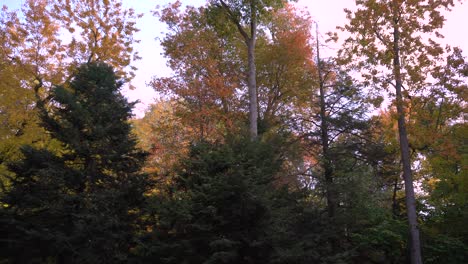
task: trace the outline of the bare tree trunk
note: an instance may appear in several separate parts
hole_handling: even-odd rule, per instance
[[[410,247],[411,264],[422,264],[421,250],[421,246],[417,221],[416,202],[413,184],[413,178],[412,174],[408,139],[405,121],[405,112],[402,91],[402,83],[400,57],[400,49],[399,42],[400,34],[398,24],[400,18],[395,18],[393,32],[394,37],[393,44],[393,72],[395,80],[396,98],[396,102],[398,118],[398,127],[400,146],[401,158],[403,170],[403,175],[405,186],[405,198],[407,210],[407,215],[409,224],[410,238],[411,242]],[[395,10],[395,16],[397,13]]]

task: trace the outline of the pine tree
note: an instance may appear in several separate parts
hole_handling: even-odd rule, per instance
[[[125,262],[132,242],[136,217],[143,199],[143,195],[146,185],[145,177],[139,173],[145,154],[135,148],[136,140],[130,133],[131,127],[128,122],[133,104],[128,102],[119,91],[123,84],[118,78],[111,67],[100,62],[82,65],[68,83],[53,89],[51,102],[38,101],[38,106],[41,111],[42,126],[50,133],[51,137],[61,142],[64,149],[58,153],[26,146],[23,150],[24,159],[16,163],[9,164],[9,169],[15,174],[11,187],[1,198],[2,256],[14,262],[26,263],[56,261],[60,263],[114,263]]]

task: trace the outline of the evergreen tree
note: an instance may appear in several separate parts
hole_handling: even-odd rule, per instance
[[[203,142],[192,145],[188,159],[181,161],[174,177],[174,183],[159,195],[154,197],[155,210],[148,219],[155,224],[152,231],[146,235],[138,252],[143,263],[153,262],[158,263],[273,263],[273,259],[281,260],[282,247],[290,247],[283,242],[294,240],[293,228],[301,209],[295,194],[283,186],[278,186],[276,179],[283,163],[279,144],[272,141],[265,142],[257,141],[252,142],[242,137],[224,143],[207,143]]]
[[[102,63],[91,63],[80,66],[70,82],[53,89],[50,102],[38,101],[38,106],[41,111],[42,126],[50,133],[51,137],[61,142],[64,149],[58,153],[26,146],[22,149],[24,157],[20,162],[9,164],[9,169],[15,174],[11,187],[1,198],[2,256],[16,263],[50,262],[65,263],[114,263],[125,262],[128,252],[132,245],[136,217],[143,201],[146,184],[145,176],[139,173],[145,154],[135,148],[136,140],[130,133],[131,128],[128,122],[133,104],[128,102],[119,92],[123,84],[118,78],[111,67]]]

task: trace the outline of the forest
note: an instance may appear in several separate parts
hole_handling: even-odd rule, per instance
[[[241,263],[250,264],[330,264],[357,263],[468,264],[468,159],[467,138],[468,58],[461,48],[443,44],[441,31],[448,13],[465,1],[441,0],[355,0],[356,9],[345,9],[346,22],[331,33],[320,32],[312,16],[288,0],[209,0],[202,6],[185,6],[179,1],[155,7],[150,13],[167,27],[159,41],[172,75],[161,78],[156,67],[146,83],[160,95],[141,117],[134,116],[134,103],[122,93],[124,86],[134,88],[135,62],[141,58],[135,46],[140,14],[119,0],[24,0],[19,10],[3,6],[0,15],[0,263],[146,263],[179,264]],[[324,56],[326,43],[340,43],[335,56]]]

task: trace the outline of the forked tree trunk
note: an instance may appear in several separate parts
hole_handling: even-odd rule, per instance
[[[236,26],[243,38],[247,47],[248,55],[248,79],[249,111],[249,132],[251,140],[255,140],[258,135],[258,127],[257,123],[258,115],[257,92],[256,81],[255,50],[256,39],[257,29],[257,20],[256,7],[257,9],[256,1],[250,1],[250,35],[246,32],[239,18],[235,13],[224,0],[219,0],[219,2],[228,14],[231,20]]]

